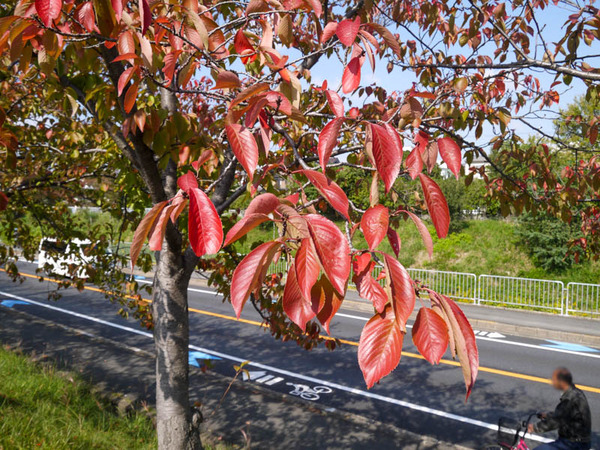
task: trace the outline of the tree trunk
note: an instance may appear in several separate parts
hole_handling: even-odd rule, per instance
[[[157,262],[154,284],[153,307],[155,349],[156,353],[156,397],[158,448],[162,450],[189,450],[202,448],[199,431],[200,418],[193,415],[189,400],[189,376],[188,369],[189,323],[187,290],[190,276],[185,270],[182,255],[170,250],[168,244],[163,247]]]

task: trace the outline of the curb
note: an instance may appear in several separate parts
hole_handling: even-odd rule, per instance
[[[600,336],[562,331],[552,330],[541,328],[518,325],[507,324],[502,322],[491,321],[479,319],[468,319],[472,326],[477,329],[484,329],[488,331],[504,333],[515,336],[542,339],[548,339],[600,347]]]

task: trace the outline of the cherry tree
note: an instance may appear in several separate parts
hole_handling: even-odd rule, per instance
[[[0,208],[20,212],[49,194],[85,204],[86,195],[100,202],[121,192],[124,205],[134,204],[137,212],[106,206],[136,225],[129,263],[134,268],[146,243],[156,255],[151,318],[156,347],[157,425],[160,449],[198,448],[201,441],[188,399],[188,284],[195,269],[209,270],[211,283],[225,294],[239,318],[244,307],[256,308],[274,336],[311,348],[321,342],[333,349],[337,341],[327,335],[352,281],[360,296],[373,303],[373,315],[361,333],[357,360],[369,389],[399,365],[408,317],[418,308],[411,339],[427,361],[437,364],[448,348],[461,364],[468,397],[477,376],[478,356],[474,333],[457,303],[412,279],[398,260],[402,242],[396,230],[401,219],[415,224],[430,256],[434,242],[420,214],[427,211],[439,239],[448,235],[450,216],[443,192],[429,174],[441,160],[455,177],[466,175],[467,184],[476,172],[465,173],[463,163],[480,154],[491,164],[496,179],[479,169],[507,204],[519,209],[544,202],[527,184],[536,178],[515,179],[507,168],[513,162],[491,157],[491,151],[504,152],[509,142],[521,142],[511,125],[517,121],[536,128],[535,108],[548,108],[559,101],[558,85],[576,79],[594,93],[600,74],[591,64],[595,55],[579,50],[581,40],[589,46],[598,37],[597,9],[590,5],[557,2],[574,12],[566,18],[565,38],[548,45],[535,15],[552,6],[547,2],[462,2],[271,0],[229,1],[20,0],[0,21],[0,49],[3,65],[0,141],[8,164],[0,180]],[[369,209],[360,210],[335,181],[338,169],[345,166],[360,170],[371,182]],[[269,222],[278,230],[278,237],[254,247],[247,255],[238,255],[232,244],[260,225]],[[363,82],[365,73],[383,64],[392,77],[407,72],[415,83],[401,91]],[[335,60],[341,62],[339,71],[325,82],[313,83],[313,71]],[[405,204],[400,180],[413,180],[420,209]],[[289,266],[285,277],[269,272],[270,263],[283,259]],[[90,195],[81,183],[86,176],[107,188]],[[540,69],[555,77],[548,87],[535,74]],[[364,236],[366,248],[353,248],[352,239],[357,232]],[[248,202],[243,215],[231,210],[236,201]],[[378,250],[386,238],[395,254]],[[131,281],[127,287],[135,299],[137,285]],[[598,126],[593,122],[589,133],[594,142]],[[140,220],[136,218],[145,205],[152,207]],[[376,265],[383,267],[381,277],[373,276]],[[533,175],[543,174],[544,158]],[[343,226],[326,217],[336,213]],[[382,194],[395,206],[383,206]],[[545,191],[552,197],[558,182]],[[12,247],[2,257],[13,258]]]

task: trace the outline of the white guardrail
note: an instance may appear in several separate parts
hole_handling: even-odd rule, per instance
[[[531,308],[544,311],[550,311],[565,315],[582,314],[600,318],[600,284],[577,283],[571,282],[565,287],[564,283],[560,281],[489,275],[479,275],[468,273],[409,268],[408,272],[413,280],[418,281],[439,293],[459,301],[482,305],[499,306],[517,308]],[[287,269],[284,259],[271,265],[271,272],[285,273]],[[374,277],[378,276],[383,268],[378,266],[374,271]]]

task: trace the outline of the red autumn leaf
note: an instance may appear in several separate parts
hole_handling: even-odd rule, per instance
[[[346,94],[350,93],[354,91],[358,88],[360,84],[361,74],[361,65],[360,57],[356,57],[352,58],[344,70],[342,78],[342,91]]]
[[[450,216],[448,206],[445,198],[437,183],[424,174],[419,174],[419,179],[421,184],[429,214],[433,223],[439,238],[443,238],[447,236],[449,230],[450,220]]]
[[[389,227],[388,226],[387,234],[388,240],[396,256],[398,258],[401,247],[401,242],[398,233],[393,228]]]
[[[293,114],[291,102],[286,96],[279,92],[274,91],[270,91],[264,94],[269,106],[279,112],[281,112],[289,116]]]
[[[431,308],[422,307],[418,313],[412,329],[412,335],[413,341],[419,352],[426,360],[433,364],[438,364],[448,347],[449,339],[448,328],[444,319]]]
[[[338,117],[344,117],[344,106],[343,101],[337,92],[330,90],[325,90],[325,92],[329,106],[334,114]]]
[[[304,238],[309,237],[308,227],[306,223],[306,216],[300,215],[296,209],[282,202],[276,209],[274,213],[277,217],[283,220],[286,224],[286,235],[295,238]]]
[[[172,211],[170,216],[171,222],[175,223],[185,207],[187,206],[188,200],[184,198],[184,197],[180,195],[176,195],[172,200],[172,205],[176,206],[175,207]]]
[[[406,322],[414,310],[416,299],[415,292],[408,271],[394,258],[384,253],[384,263],[386,270],[386,285],[391,296],[390,298],[396,319],[398,320],[401,327],[404,330],[406,326]]]
[[[163,208],[156,221],[154,223],[149,233],[149,249],[153,251],[160,251],[162,248],[162,244],[167,226],[171,215],[174,209],[175,209],[180,205],[177,203],[173,203]]]
[[[590,127],[588,134],[589,140],[591,145],[595,145],[596,141],[597,141],[599,128],[597,123]]]
[[[310,296],[306,297],[303,294],[297,276],[297,270],[293,262],[288,273],[283,295],[282,303],[284,311],[289,318],[305,332],[306,327],[306,323],[316,316],[316,310],[318,305],[313,306],[312,300]]]
[[[255,54],[255,50],[251,43],[245,35],[242,29],[239,29],[235,36],[234,41],[234,46],[235,50],[238,55],[244,55],[250,53],[254,54],[251,56],[246,56],[241,58],[243,64],[245,64],[249,61],[251,62],[255,60],[257,55]]]
[[[384,121],[383,126],[387,131],[398,153],[399,157],[399,165],[400,167],[403,157],[403,142],[398,132],[391,124]]]
[[[401,118],[410,121],[421,118],[424,112],[422,105],[417,98],[413,97],[408,97],[402,105],[399,112]]]
[[[7,206],[8,206],[9,200],[7,196],[4,192],[0,192],[0,211],[2,211],[6,210]]]
[[[269,193],[265,193],[259,195],[252,200],[248,206],[245,212],[245,216],[258,213],[263,214],[269,214],[273,212],[279,205],[281,201],[273,194]]]
[[[369,124],[372,142],[371,149],[374,163],[378,173],[384,182],[386,193],[391,189],[399,173],[402,160],[402,148],[397,148],[393,138],[386,128],[377,124]]]
[[[372,23],[368,23],[368,26],[374,29],[383,39],[385,43],[397,56],[402,57],[402,49],[397,38],[386,28],[382,25],[376,23],[370,22]]]
[[[258,13],[265,12],[269,10],[269,7],[267,3],[263,0],[250,0],[246,8],[245,13],[246,16],[253,13]]]
[[[319,277],[320,267],[318,257],[312,243],[311,239],[307,238],[301,240],[301,244],[296,254],[295,259],[296,278],[302,294],[305,299],[311,299],[311,290]]]
[[[340,308],[344,298],[335,290],[329,281],[325,276],[321,276],[311,291],[311,295],[313,307],[318,306],[318,311],[317,318],[323,326],[328,334],[330,334],[330,324],[332,319]]]
[[[354,20],[348,19],[343,20],[337,25],[336,32],[337,37],[344,46],[349,47],[353,44],[359,31],[360,25],[360,18],[358,15]]]
[[[136,52],[135,42],[132,34],[130,31],[126,30],[119,35],[117,42],[117,49],[120,55],[135,54]]]
[[[115,13],[115,15],[117,22],[120,22],[123,9],[123,0],[111,0],[111,4]]]
[[[171,84],[175,75],[175,70],[178,59],[180,54],[181,54],[181,50],[173,50],[164,56],[163,60],[164,66],[162,70],[164,75],[165,83],[167,86]]]
[[[261,93],[270,89],[269,83],[258,83],[254,84],[243,90],[232,100],[229,106],[229,110],[233,108],[237,105],[244,101]]]
[[[198,183],[196,177],[192,171],[188,171],[187,173],[179,177],[177,181],[177,186],[185,192],[198,188]]]
[[[370,250],[374,251],[379,245],[385,237],[389,226],[389,213],[387,208],[382,205],[377,205],[369,208],[363,215],[361,221],[361,228],[362,230]]]
[[[460,174],[461,166],[461,153],[460,148],[456,142],[452,138],[448,137],[444,137],[437,140],[437,142],[440,154],[443,160],[454,175],[458,179]]]
[[[320,41],[322,45],[323,44],[326,43],[330,38],[336,34],[338,23],[333,21],[328,23],[327,23],[322,32]]]
[[[322,7],[321,2],[320,0],[306,0],[318,18],[322,15],[323,11]]]
[[[118,56],[112,60],[112,62],[116,62],[128,60],[137,61],[141,61],[142,58],[140,57],[135,53],[126,53],[128,54],[123,54]]]
[[[62,5],[62,0],[35,0],[35,7],[36,11],[42,22],[46,27],[50,27],[54,19],[56,19],[60,16]]]
[[[462,311],[455,302],[447,297],[434,293],[434,300],[438,301],[445,316],[445,319],[450,329],[450,335],[452,340],[451,347],[455,350],[461,364],[467,392],[466,394],[467,400],[471,392],[477,376],[479,364],[479,358],[475,335],[470,324]]]
[[[259,153],[256,141],[250,130],[238,124],[226,125],[226,133],[233,152],[240,163],[244,168],[251,179],[253,178],[258,162]]]
[[[231,302],[238,319],[244,306],[244,305],[251,293],[262,284],[262,279],[259,279],[263,271],[264,267],[268,267],[280,245],[279,241],[270,241],[260,245],[250,252],[240,263],[234,271],[231,282]]]
[[[429,141],[429,134],[426,132],[422,130],[418,130],[414,138],[414,142],[416,146],[420,147],[421,152],[426,147]]]
[[[142,25],[142,35],[146,35],[145,34],[151,23],[152,17],[148,2],[147,0],[139,0],[138,8],[140,16],[140,20]]]
[[[313,185],[325,198],[332,206],[335,209],[348,220],[350,220],[348,211],[349,207],[349,202],[347,197],[343,190],[336,183],[329,179],[323,174],[319,172],[311,170],[303,170],[299,172],[306,176]]]
[[[166,201],[155,204],[148,213],[144,217],[138,225],[135,231],[130,248],[130,259],[131,269],[133,270],[145,240],[158,217],[161,212],[168,202]]]
[[[286,200],[290,202],[292,204],[296,206],[299,200],[299,194],[297,191],[296,193],[286,196],[284,200]]]
[[[124,98],[123,106],[126,113],[130,113],[134,106],[135,105],[138,92],[139,84],[139,80],[135,80],[128,88]]]
[[[215,86],[214,89],[231,89],[236,88],[241,86],[241,82],[236,74],[232,72],[228,71],[222,71],[217,74]]]
[[[388,297],[383,287],[373,278],[372,273],[375,263],[371,260],[371,256],[368,252],[363,254],[356,256],[352,263],[354,272],[353,281],[360,296],[372,302],[376,310],[381,313],[388,302]]]
[[[139,70],[138,66],[132,66],[124,70],[120,76],[118,82],[118,96],[121,96],[124,89],[128,85],[132,78],[135,73]]]
[[[322,267],[327,277],[338,293],[345,294],[346,286],[350,272],[350,249],[346,238],[334,223],[322,216],[314,214],[305,215],[309,233],[312,239],[318,257]]]
[[[255,213],[256,214],[252,214],[246,215],[231,228],[227,234],[225,239],[224,246],[229,245],[239,239],[245,235],[250,231],[266,221],[270,219],[268,215]]]
[[[404,333],[394,315],[392,308],[388,306],[383,313],[374,315],[366,324],[361,333],[358,351],[358,361],[366,383],[369,389],[382,378],[387,375],[396,368],[401,358],[402,348]]]
[[[432,238],[426,226],[419,217],[412,213],[408,211],[404,211],[414,223],[421,236],[426,248],[430,258],[432,258],[433,254],[433,243]]]
[[[421,155],[421,151],[419,147],[415,147],[408,156],[406,160],[406,167],[408,171],[409,175],[413,180],[417,178],[418,175],[422,172],[423,168],[423,161]]]
[[[82,4],[82,6],[78,9],[77,14],[77,19],[83,26],[90,33],[98,30],[96,26],[94,9],[91,0]]]
[[[249,106],[246,111],[246,116],[244,120],[245,127],[252,128],[259,116],[264,110],[264,107],[268,105],[268,101],[262,93],[260,96],[257,96],[249,100]],[[270,148],[267,145],[266,149]]]
[[[432,172],[437,162],[438,152],[438,147],[436,142],[433,141],[428,143],[425,147],[418,147],[421,151],[421,157],[426,168],[429,173]]]
[[[376,66],[375,55],[372,48],[367,39],[366,36],[369,36],[374,39],[374,37],[362,29],[359,33],[359,38],[362,43],[366,53],[366,55],[373,71],[375,71]],[[375,39],[374,41],[376,44],[377,42]]]
[[[319,160],[324,173],[326,169],[326,166],[334,148],[336,147],[340,130],[344,120],[343,118],[336,118],[325,125],[325,126],[319,134],[318,149]]]
[[[197,188],[192,188],[188,192],[190,203],[188,222],[189,241],[195,254],[200,257],[206,254],[215,254],[220,250],[223,239],[223,230],[220,218],[213,204],[207,195],[201,190]]]

